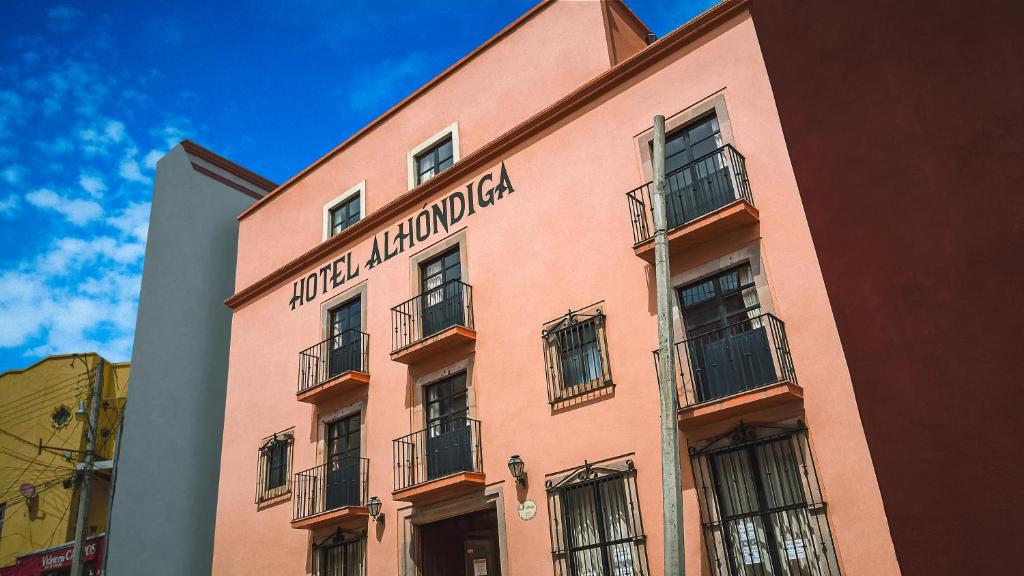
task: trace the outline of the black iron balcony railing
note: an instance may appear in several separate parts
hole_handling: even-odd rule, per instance
[[[298,392],[301,393],[316,387],[348,371],[368,372],[367,366],[369,334],[354,330],[345,330],[301,352],[299,360]]]
[[[395,471],[394,476],[395,491],[409,488],[433,480],[461,472],[482,472],[482,451],[480,422],[466,417],[457,417],[433,424],[427,428],[394,440],[393,447]]]
[[[463,326],[473,330],[472,286],[458,280],[451,280],[426,291],[392,308],[393,341],[392,348],[393,353],[454,326]]]
[[[666,174],[666,212],[668,229],[672,230],[736,201],[743,200],[753,205],[744,158],[735,148],[727,144],[697,159],[687,165]],[[627,193],[627,201],[629,208],[635,246],[652,238],[654,230],[652,192],[654,182],[649,182]]]
[[[300,520],[345,507],[365,506],[367,498],[368,459],[357,457],[334,457],[326,463],[295,474],[293,486],[293,521]]]
[[[675,352],[680,370],[682,394],[679,400],[684,407],[715,400],[784,381],[797,382],[783,321],[767,313],[734,323],[728,326],[688,338],[675,344]]]

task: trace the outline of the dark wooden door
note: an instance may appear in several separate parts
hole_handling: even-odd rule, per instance
[[[329,376],[333,377],[351,370],[363,371],[362,362],[361,315],[361,300],[357,298],[330,310],[330,343]]]
[[[360,491],[361,484],[360,413],[327,424],[327,458],[326,489],[327,509],[334,509],[346,506],[353,506],[361,504]]]
[[[681,288],[680,294],[687,337],[686,348],[690,373],[698,402],[713,400],[761,386],[777,379],[774,362],[749,263]]]
[[[714,211],[735,199],[730,169],[719,151],[723,143],[717,117],[713,114],[672,132],[666,139],[666,202],[668,227],[673,228]]]
[[[424,338],[442,331],[452,326],[464,324],[463,286],[461,282],[461,269],[459,252],[456,248],[423,264],[421,268],[422,290],[421,298],[423,334]]]
[[[466,373],[461,373],[425,387],[425,400],[427,420],[427,474],[429,480],[472,469],[472,457],[471,430],[468,419]]]

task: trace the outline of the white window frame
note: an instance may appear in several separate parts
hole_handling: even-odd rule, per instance
[[[451,137],[453,153],[453,165],[459,161],[461,157],[460,151],[459,130],[457,121],[451,124],[410,150],[407,155],[408,189],[411,190],[417,186],[416,179],[416,157],[426,150],[436,145],[449,136]]]
[[[357,184],[323,206],[323,217],[322,240],[325,241],[331,237],[331,210],[348,200],[355,194],[359,194],[359,206],[360,220],[364,219],[366,215],[365,206],[365,195],[366,181],[362,180]]]

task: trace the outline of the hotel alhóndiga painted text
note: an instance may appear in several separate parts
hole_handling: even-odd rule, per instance
[[[394,228],[374,237],[370,255],[365,264],[367,269],[371,269],[429,239],[440,231],[447,233],[450,227],[475,214],[477,210],[492,206],[505,195],[515,192],[504,162],[501,162],[497,184],[495,186],[493,172],[486,173],[475,182],[467,183],[465,192],[457,190],[397,224]],[[329,289],[334,289],[359,276],[360,268],[349,252],[302,278],[293,282],[293,295],[289,303],[292,310],[316,299],[318,294],[326,294]]]

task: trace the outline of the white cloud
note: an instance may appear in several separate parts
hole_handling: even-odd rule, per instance
[[[140,242],[145,242],[147,238],[151,206],[148,202],[133,202],[118,214],[107,219],[108,224],[121,231],[124,235],[133,237]]]
[[[145,167],[151,170],[155,169],[158,162],[166,153],[155,149],[149,151],[144,158],[143,163]]]
[[[16,92],[9,90],[4,90],[0,89],[0,139],[6,138],[10,134],[11,128],[24,122],[26,111],[22,96]]]
[[[79,185],[92,196],[97,198],[100,197],[107,187],[101,175],[82,172],[79,177]]]
[[[61,4],[50,8],[47,13],[49,29],[56,31],[65,31],[73,29],[77,24],[83,12],[73,7]]]
[[[21,205],[21,200],[19,196],[12,194],[0,199],[0,216],[11,216],[19,212]]]
[[[19,165],[13,165],[5,168],[0,172],[0,180],[10,185],[16,185],[21,183],[26,171],[24,167]]]
[[[74,148],[72,141],[64,137],[56,137],[55,139],[48,141],[43,140],[35,142],[34,146],[43,152],[49,155],[54,156],[62,155],[71,152]]]
[[[142,173],[139,162],[133,157],[126,157],[120,163],[118,172],[121,177],[130,182],[142,183],[146,183],[150,182],[150,178]]]
[[[79,130],[78,138],[82,145],[82,150],[89,155],[108,155],[112,148],[126,140],[126,129],[124,123],[117,120],[111,120],[107,119],[96,122],[86,128]]]
[[[76,225],[83,226],[102,216],[103,208],[97,203],[91,200],[71,199],[63,196],[47,188],[42,188],[33,191],[26,195],[26,199],[29,203],[38,208],[53,210],[63,215],[67,220]]]

